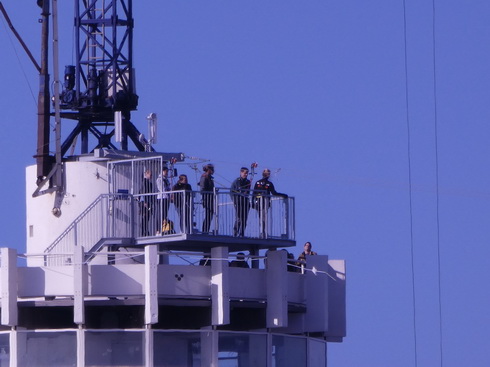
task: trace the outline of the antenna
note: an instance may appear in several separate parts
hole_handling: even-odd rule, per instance
[[[147,116],[148,124],[148,134],[149,136],[148,143],[152,145],[157,143],[157,128],[158,122],[156,113],[151,113]]]

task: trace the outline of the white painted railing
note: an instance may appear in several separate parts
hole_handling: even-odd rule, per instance
[[[45,265],[63,265],[68,264],[73,261],[73,254],[75,247],[81,246],[86,251],[90,251],[102,240],[113,240],[116,244],[122,239],[134,238],[134,224],[135,210],[134,199],[131,195],[123,194],[105,194],[100,196],[84,211],[74,220],[71,224],[45,251],[46,254],[60,254],[45,257]]]
[[[261,196],[260,200],[252,202],[252,196],[242,196],[238,199],[230,194],[230,190],[219,190],[207,195],[192,191],[170,191],[159,197],[159,193],[131,195],[124,193],[100,195],[46,250],[45,265],[65,265],[73,260],[71,255],[77,246],[82,246],[85,252],[93,252],[104,246],[123,245],[141,238],[183,234],[240,237],[255,239],[295,240],[294,221],[294,197]]]

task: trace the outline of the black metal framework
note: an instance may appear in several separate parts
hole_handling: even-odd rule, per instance
[[[140,133],[130,121],[131,112],[137,108],[138,98],[135,92],[134,71],[132,62],[133,44],[133,35],[132,0],[75,0],[75,29],[76,65],[65,67],[63,91],[60,96],[61,109],[74,111],[61,113],[63,118],[78,120],[78,124],[68,136],[61,146],[61,154],[65,155],[79,135],[81,142],[80,149],[82,154],[90,152],[89,141],[89,133],[94,136],[98,143],[91,149],[104,147],[115,149],[111,139],[114,135],[114,113],[120,110],[122,118],[122,134],[121,149],[128,150],[128,135],[138,150],[145,151],[145,144],[139,140]]]

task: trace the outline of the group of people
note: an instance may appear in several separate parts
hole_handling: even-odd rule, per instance
[[[187,175],[179,175],[179,181],[172,187],[168,176],[169,170],[165,165],[156,181],[156,196],[154,190],[151,170],[145,170],[140,192],[141,236],[150,236],[157,232],[167,233],[173,230],[173,224],[168,217],[170,202],[174,203],[180,218],[180,227],[183,232],[189,232],[192,227],[192,187],[188,182]],[[261,179],[256,182],[252,191],[251,182],[248,178],[249,168],[242,167],[238,178],[233,181],[230,192],[235,211],[235,221],[232,234],[236,237],[244,237],[249,213],[251,207],[257,210],[259,216],[260,236],[265,238],[267,234],[268,216],[272,196],[288,197],[287,195],[277,192],[270,178],[271,172],[268,168],[263,170]],[[214,165],[206,163],[203,167],[203,173],[198,184],[202,200],[203,214],[202,233],[210,233],[211,226],[215,212],[215,187],[213,175],[215,171]],[[171,195],[170,191],[182,191]],[[153,222],[157,224],[156,228],[152,228]]]
[[[249,170],[245,167],[240,168],[240,176],[233,181],[230,192],[234,205],[235,213],[234,236],[244,237],[249,211],[251,206],[258,211],[259,216],[260,232],[261,237],[266,237],[267,229],[267,213],[271,203],[271,196],[278,196],[287,198],[287,195],[276,191],[274,186],[270,179],[271,171],[267,168],[262,171],[262,178],[255,183],[251,199],[250,198],[251,182],[248,178]]]
[[[306,266],[306,260],[307,256],[317,255],[317,253],[312,250],[312,246],[311,242],[306,242],[304,245],[304,249],[302,253],[295,259],[293,254],[288,252],[287,255],[287,271],[292,272],[301,272],[301,268]],[[236,259],[230,262],[229,266],[232,267],[248,268],[250,267],[243,252],[240,252],[236,254]],[[199,265],[204,266],[211,266],[211,259],[209,255],[206,255],[200,260]]]
[[[178,181],[172,188],[168,176],[169,168],[164,166],[161,173],[156,180],[157,192],[156,197],[153,186],[152,173],[149,169],[145,171],[143,180],[139,194],[141,195],[139,199],[140,204],[141,224],[141,236],[149,236],[161,232],[166,232],[171,233],[173,230],[173,223],[168,217],[170,203],[173,202],[180,216],[180,223],[181,229],[189,229],[191,225],[191,212],[192,188],[188,181],[187,175],[183,174],[179,175]],[[171,194],[170,191],[184,191],[181,193]],[[154,221],[157,228],[153,228]],[[155,221],[151,220],[155,217]]]

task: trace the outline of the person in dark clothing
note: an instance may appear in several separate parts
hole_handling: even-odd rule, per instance
[[[234,237],[239,236],[243,237],[247,223],[248,216],[250,207],[249,194],[250,194],[251,182],[247,179],[249,170],[245,167],[240,168],[240,177],[239,177],[233,181],[230,194],[234,204],[235,212]]]
[[[304,250],[299,256],[297,260],[300,265],[303,264],[303,266],[306,262],[306,255],[317,255],[317,253],[313,251],[312,252],[312,247],[311,242],[306,242],[304,245]]]
[[[262,177],[263,178],[255,183],[252,201],[255,209],[258,210],[260,226],[260,235],[263,239],[267,237],[268,219],[268,210],[271,204],[271,196],[279,196],[285,198],[289,196],[282,193],[277,192],[272,182],[269,180],[271,172],[268,168],[263,170]]]
[[[151,220],[152,214],[155,208],[155,198],[153,194],[154,193],[153,189],[152,174],[151,170],[145,170],[144,176],[139,193],[139,194],[143,195],[139,199],[140,204],[141,226],[141,236],[150,236],[152,232],[151,224]]]
[[[295,259],[294,254],[288,252],[287,257],[287,271],[290,272],[299,272],[300,269],[297,267],[297,263]]]
[[[181,232],[186,233],[190,233],[192,228],[192,186],[188,183],[188,179],[186,175],[181,174],[177,183],[173,186],[172,191],[184,191],[174,193],[173,201],[176,208],[179,213],[180,217],[180,224]]]
[[[229,266],[232,267],[249,268],[249,266],[246,260],[245,259],[245,254],[241,252],[238,252],[236,256],[236,260],[233,260],[230,264]]]
[[[162,169],[162,173],[157,178],[156,182],[158,193],[157,192],[156,211],[156,225],[157,231],[163,231],[163,223],[168,221],[168,215],[170,204],[170,196],[168,192],[171,191],[171,186],[170,182],[168,178],[168,167],[164,166]]]
[[[199,183],[202,199],[202,203],[204,210],[204,218],[202,228],[202,233],[209,233],[210,228],[214,212],[215,201],[214,194],[214,179],[212,175],[214,172],[214,165],[210,164],[206,164],[203,168],[204,173],[202,175]]]

